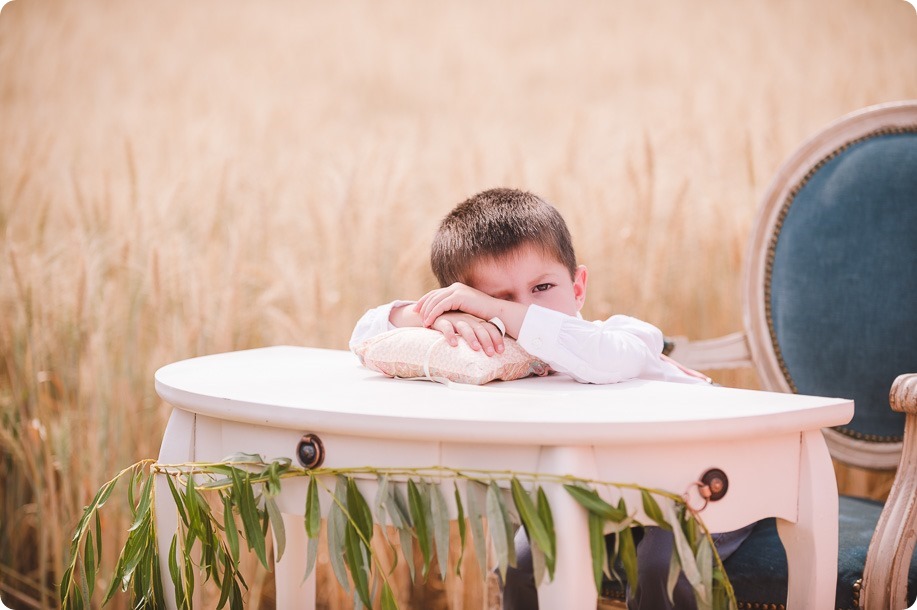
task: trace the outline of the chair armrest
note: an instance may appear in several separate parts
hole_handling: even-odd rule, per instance
[[[752,367],[753,365],[746,336],[744,332],[739,332],[713,339],[692,341],[683,336],[673,337],[667,339],[672,345],[672,350],[668,355],[681,364],[692,369],[705,370],[714,370]]]
[[[861,596],[861,607],[867,610],[890,609],[902,609],[906,607],[906,599],[908,572],[915,544],[915,534],[917,530],[917,374],[906,374],[898,377],[893,384],[890,393],[890,404],[892,409],[906,414],[903,448],[897,473],[868,550]]]

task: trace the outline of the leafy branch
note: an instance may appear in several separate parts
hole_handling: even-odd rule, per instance
[[[372,607],[376,591],[383,610],[398,608],[389,578],[398,561],[386,571],[372,547],[375,527],[390,524],[398,533],[402,555],[414,581],[414,540],[421,553],[421,575],[426,578],[436,557],[441,577],[447,576],[450,504],[443,490],[443,480],[453,479],[452,506],[457,517],[460,552],[454,571],[459,574],[469,533],[482,577],[486,566],[483,521],[486,517],[500,575],[516,562],[513,539],[516,527],[522,525],[531,544],[536,585],[553,577],[556,564],[556,537],[552,511],[542,484],[560,485],[587,511],[593,575],[599,591],[604,577],[622,579],[614,568],[619,562],[631,587],[637,584],[636,547],[631,527],[643,525],[658,526],[673,533],[674,545],[667,585],[670,597],[680,572],[684,571],[701,609],[736,609],[734,593],[707,528],[680,496],[662,490],[561,475],[445,468],[299,468],[286,458],[264,461],[261,456],[238,453],[219,462],[168,464],[145,460],[125,469],[101,487],[83,513],[70,543],[70,562],[59,587],[63,610],[90,608],[102,564],[102,529],[100,512],[121,480],[125,481],[132,522],[102,602],[104,606],[118,590],[130,593],[135,608],[161,608],[165,603],[155,522],[156,475],[164,477],[176,508],[178,525],[171,541],[167,563],[178,609],[191,610],[196,585],[212,580],[221,593],[216,608],[241,609],[247,585],[238,567],[242,540],[268,570],[266,536],[272,532],[278,562],[286,550],[286,531],[276,499],[285,478],[308,477],[303,523],[308,540],[305,579],[314,571],[322,516],[321,493],[332,501],[326,510],[328,555],[336,580],[353,595],[355,607]],[[623,490],[639,492],[646,521],[640,522],[625,502]],[[376,493],[371,506],[359,489],[358,481],[375,478]],[[619,492],[616,506],[604,501],[596,489],[602,487]],[[616,533],[613,549],[605,545],[605,533]]]

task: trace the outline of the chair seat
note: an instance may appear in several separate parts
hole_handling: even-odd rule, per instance
[[[735,591],[740,610],[771,609],[776,610],[785,608],[787,587],[787,567],[785,551],[777,533],[775,519],[769,518],[758,523],[746,541],[723,563]],[[839,539],[838,580],[835,607],[839,610],[854,610],[858,608],[859,589],[870,539],[875,531],[883,503],[841,495],[839,503]],[[917,596],[917,555],[911,562],[908,580],[908,605],[912,604]],[[621,600],[625,598],[621,583],[606,580],[603,584],[603,597]]]

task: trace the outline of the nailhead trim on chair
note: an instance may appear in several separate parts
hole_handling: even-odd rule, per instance
[[[855,608],[860,608],[860,594],[862,589],[863,579],[861,578],[855,581],[853,585],[853,592],[852,596]]]
[[[849,142],[835,150],[824,158],[811,169],[806,175],[789,193],[779,213],[775,224],[774,231],[769,242],[765,267],[765,314],[771,341],[781,371],[794,394],[799,392],[789,372],[778,343],[773,323],[771,304],[771,281],[777,242],[790,207],[800,191],[814,175],[818,171],[826,164],[851,147],[872,138],[890,135],[909,133],[917,133],[917,125],[904,127],[892,127],[877,130]],[[845,435],[860,440],[875,442],[899,442],[903,441],[903,436],[884,436],[861,433],[841,426],[832,428]]]
[[[781,604],[751,603],[743,602],[738,602],[738,610],[786,610],[785,605]]]

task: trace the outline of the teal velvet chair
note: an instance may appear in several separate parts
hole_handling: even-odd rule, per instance
[[[874,106],[844,117],[811,138],[781,167],[762,202],[746,259],[744,297],[745,331],[705,342],[675,338],[671,356],[689,366],[706,370],[754,365],[766,390],[854,398],[856,414],[849,425],[824,431],[832,456],[843,463],[871,469],[898,469],[889,499],[884,503],[849,497],[840,497],[838,582],[835,608],[884,610],[910,606],[917,595],[917,561],[913,560],[917,506],[917,374],[917,347],[917,101]],[[724,565],[735,588],[740,609],[782,609],[786,603],[787,563],[773,518],[759,523],[748,540]],[[622,599],[620,588],[608,582],[607,594]]]

